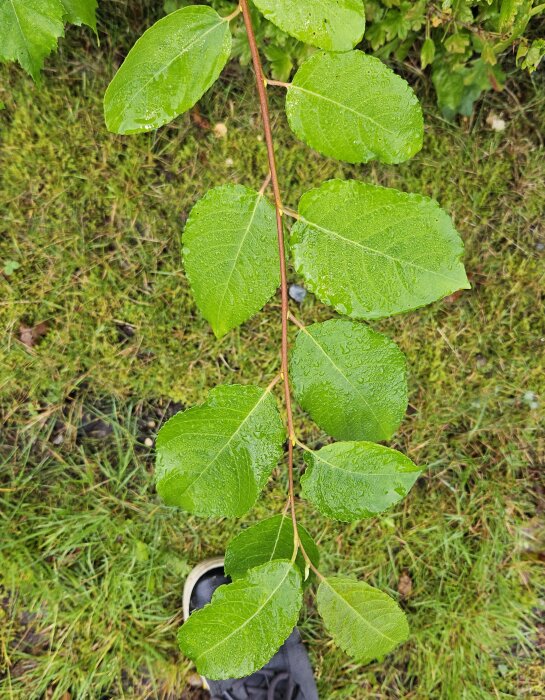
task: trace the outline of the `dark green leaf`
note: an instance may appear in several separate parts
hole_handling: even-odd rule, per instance
[[[188,220],[183,237],[183,254],[185,267],[198,307],[211,325],[218,338],[256,314],[274,294],[280,282],[280,270],[275,213],[274,207],[264,196],[253,190],[239,185],[226,185],[209,191],[194,207]]]
[[[362,0],[294,0],[254,0],[254,3],[267,19],[284,31],[305,43],[313,45],[328,51],[349,51],[362,39],[365,27],[365,14]]]
[[[217,14],[212,8],[204,6],[191,6],[176,11],[161,19],[145,32],[135,44],[107,89],[104,100],[105,119],[109,130],[116,133],[127,134],[155,129],[171,121],[180,114],[192,107],[217,79],[229,57],[231,49],[231,35],[228,22]]]
[[[157,490],[167,505],[178,506],[194,514],[208,516],[242,516],[252,507],[283,452],[285,432],[274,398],[270,392],[254,386],[224,385],[212,389],[206,402],[201,405],[176,414],[159,431],[156,445],[157,457],[156,468]]]
[[[449,217],[434,200],[415,194],[410,194],[357,181],[332,180],[302,196],[299,207],[300,218],[292,228],[291,240],[297,271],[304,276],[310,289],[324,302],[343,314],[358,318],[380,318],[421,307],[469,285],[462,262],[463,244]]]
[[[409,84],[379,60],[360,51],[338,54],[318,53],[312,56],[299,68],[288,90],[286,108],[289,123],[296,135],[320,153],[353,163],[366,162],[374,158],[386,163],[399,163],[410,158],[421,149],[423,137],[423,119],[420,104]]]
[[[301,480],[302,496],[310,501],[322,514],[335,519],[348,522],[373,516],[384,511],[405,497],[421,473],[419,469],[411,460],[401,453],[389,448],[369,442],[339,442],[324,447],[318,451],[305,453],[306,471]]]
[[[311,325],[299,333],[290,359],[290,369],[295,395],[298,401],[320,427],[338,440],[363,440],[380,441],[390,439],[399,426],[407,407],[406,363],[404,355],[393,341],[360,323],[339,319]]]
[[[394,600],[384,593],[363,582],[344,577],[329,577],[322,581],[317,592],[317,606],[327,628],[337,644],[347,653],[360,663],[367,663],[375,659],[381,661],[383,657],[408,638],[409,630],[405,614]]]
[[[271,658],[290,634],[296,624],[302,602],[301,577],[298,568],[287,561],[274,561],[250,570],[245,577],[231,584],[222,586],[216,590],[210,604],[192,614],[180,630],[178,640],[182,652],[194,661],[199,673],[213,680],[244,677],[262,668]]]
[[[227,574],[234,580],[244,576],[249,569],[274,560],[283,559],[291,559],[294,547],[293,528],[291,517],[284,515],[277,515],[260,522],[244,530],[231,541],[226,549],[224,569]],[[319,563],[319,552],[313,540],[304,527],[298,525],[299,537],[308,556],[317,568]],[[306,566],[303,554],[299,552],[295,561],[304,579]]]

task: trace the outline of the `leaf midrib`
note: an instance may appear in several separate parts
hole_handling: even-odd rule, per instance
[[[389,255],[384,252],[364,245],[358,241],[348,238],[337,232],[319,225],[314,222],[308,220],[304,216],[300,215],[298,219],[310,227],[344,241],[349,244],[360,248],[368,253],[382,257],[387,259],[402,266],[410,266],[430,274],[435,275],[457,285],[461,282],[458,280],[433,269],[426,268],[411,261],[393,256]],[[419,219],[421,215],[405,218],[404,221]]]
[[[312,453],[316,459],[333,468],[349,474],[359,475],[366,478],[375,477],[391,477],[392,475],[409,474],[422,471],[417,468],[413,470],[406,471],[394,471],[386,473],[376,472],[368,472],[354,471],[332,463],[320,456],[318,452],[312,451]]]

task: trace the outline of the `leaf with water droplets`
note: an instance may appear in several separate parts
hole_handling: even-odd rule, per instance
[[[303,42],[323,49],[327,51],[349,51],[362,39],[365,28],[365,16],[363,0],[294,0],[253,0],[256,6],[268,20],[289,34]]]
[[[138,39],[108,87],[104,100],[106,125],[110,131],[122,134],[136,133],[158,128],[192,107],[216,80],[229,58],[232,40],[228,22],[210,7],[202,6],[189,6],[174,12],[159,20]]]
[[[184,264],[198,307],[211,325],[218,338],[256,314],[274,294],[280,283],[280,270],[275,213],[274,207],[262,194],[241,185],[226,185],[211,190],[194,206],[186,225],[182,240]]]
[[[399,426],[408,404],[405,357],[393,341],[363,324],[343,319],[336,319],[310,325],[299,332],[290,359],[290,373],[296,398],[301,405],[321,428],[338,440],[360,440],[381,441],[390,439]]]
[[[177,414],[161,427],[156,441],[156,469],[157,491],[167,505],[177,506],[197,515],[210,516],[242,516],[251,509],[282,454],[285,432],[275,400],[270,391],[255,386],[223,385],[213,389],[203,404]]]
[[[241,532],[230,543],[226,548],[224,570],[234,580],[244,576],[249,569],[267,562],[280,559],[291,559],[294,549],[293,526],[291,517],[280,514],[261,521]],[[311,537],[304,527],[298,524],[298,532],[305,551],[317,568],[319,563],[319,551]],[[299,552],[295,562],[304,578],[306,565],[303,555]]]
[[[383,592],[370,586],[364,582],[345,577],[335,576],[322,580],[317,593],[317,607],[327,629],[341,648],[360,663],[367,663],[376,659],[380,661],[390,652],[408,638],[409,630],[405,614],[394,600]]]
[[[369,442],[338,442],[324,447],[317,451],[310,451],[304,454],[307,469],[301,480],[302,496],[308,500],[324,515],[342,521],[349,522],[374,516],[384,511],[405,497],[421,473],[420,469],[406,456],[395,450]]]
[[[311,147],[323,154],[352,163],[360,163],[375,159],[388,163],[400,163],[410,158],[421,149],[423,138],[423,117],[419,102],[409,84],[378,59],[357,50],[340,54],[318,53],[312,56],[299,68],[287,92],[286,109],[289,123],[295,134]]]
[[[178,638],[181,651],[195,663],[199,673],[213,680],[245,677],[262,668],[272,657],[291,633],[296,623],[302,603],[301,576],[297,567],[288,561],[279,560],[267,563],[252,569],[242,578],[230,584],[221,586],[215,591],[210,604],[192,614],[179,631]]]
[[[303,195],[299,205],[299,219],[292,228],[291,240],[296,269],[306,279],[308,287],[325,303],[331,305],[339,312],[353,317],[369,319],[386,317],[423,306],[458,290],[470,288],[462,262],[463,244],[449,216],[430,198],[352,180],[331,180]]]

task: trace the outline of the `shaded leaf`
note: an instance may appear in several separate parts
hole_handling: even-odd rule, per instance
[[[213,680],[244,677],[262,668],[272,657],[291,633],[297,621],[302,602],[301,576],[298,569],[287,561],[274,561],[250,570],[244,578],[227,585],[221,586],[215,591],[211,603],[193,613],[179,631],[178,640],[182,652],[195,662],[198,672]]]
[[[306,471],[301,480],[302,496],[311,502],[323,514],[335,519],[348,522],[373,516],[384,511],[405,497],[421,473],[418,467],[407,457],[398,451],[370,442],[339,442],[324,447],[317,451],[305,453]]]
[[[199,309],[211,325],[218,338],[256,314],[274,294],[280,283],[279,259],[275,213],[274,207],[264,196],[253,190],[239,185],[226,185],[209,191],[193,208],[186,225],[182,240],[184,265]]]
[[[405,357],[393,341],[363,324],[341,319],[312,324],[299,332],[290,359],[290,373],[296,398],[301,405],[321,428],[338,440],[361,440],[380,441],[390,439],[399,426],[408,404]]]
[[[56,47],[58,37],[63,36],[63,22],[64,10],[63,6],[59,0],[3,0],[0,4],[0,59],[10,61],[17,61],[37,82],[40,78],[40,72],[43,66],[44,60]]]
[[[410,194],[353,180],[331,180],[303,195],[299,205],[300,218],[292,228],[291,239],[296,268],[319,299],[343,314],[358,318],[381,318],[423,306],[469,285],[462,262],[463,244],[449,217],[434,200],[415,194]]]
[[[421,149],[423,137],[423,117],[419,102],[409,84],[379,60],[360,51],[352,51],[341,54],[317,53],[310,57],[298,70],[287,92],[286,110],[290,126],[297,136],[320,153],[352,163],[366,162],[374,158],[386,163],[399,163],[410,158]]]
[[[156,468],[157,490],[167,505],[178,506],[194,514],[209,516],[242,516],[252,507],[283,452],[285,432],[275,400],[270,391],[253,386],[221,385],[212,390],[206,402],[201,405],[176,414],[160,429],[156,443]]]
[[[234,580],[244,576],[249,569],[274,560],[283,559],[291,559],[294,547],[293,528],[291,517],[284,515],[277,515],[259,522],[244,530],[230,542],[226,548],[224,570]],[[304,548],[314,565],[318,568],[319,560],[319,551],[312,538],[303,526],[298,525],[298,532]],[[299,551],[295,563],[299,569],[303,578],[305,577],[306,564],[303,555]]]
[[[65,9],[65,21],[78,25],[86,25],[92,28],[96,34],[96,16],[97,0],[60,0]]]
[[[298,0],[253,0],[255,5],[267,19],[284,31],[305,43],[313,45],[328,51],[349,51],[362,39],[365,28],[365,16],[363,0],[306,0],[302,2]]]
[[[105,123],[110,131],[123,134],[135,133],[158,128],[192,107],[217,79],[229,57],[231,49],[231,35],[228,22],[217,14],[212,8],[204,6],[190,6],[171,13],[157,22],[138,39],[108,87],[104,100]]]
[[[320,584],[317,594],[317,607],[327,629],[339,646],[347,653],[362,664],[376,659],[380,661],[397,646],[408,639],[409,629],[405,614],[393,599],[381,591],[370,586],[364,582],[338,576],[325,579]]]

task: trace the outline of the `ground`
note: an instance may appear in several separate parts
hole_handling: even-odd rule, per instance
[[[73,29],[37,87],[17,67],[1,68],[0,166],[0,387],[3,422],[0,449],[0,698],[195,698],[193,668],[175,647],[184,576],[195,561],[219,552],[241,527],[283,507],[287,470],[280,464],[261,502],[244,521],[199,519],[160,505],[153,483],[153,438],[164,417],[204,399],[208,389],[221,382],[268,383],[278,369],[279,299],[252,320],[218,342],[192,302],[180,258],[180,235],[190,207],[211,186],[232,181],[260,187],[267,170],[250,70],[232,63],[196,111],[154,134],[117,138],[104,130],[101,95],[123,54],[151,17],[136,10],[129,22],[116,3],[106,3],[100,48],[86,30]],[[287,206],[295,207],[300,194],[330,177],[349,176],[434,196],[451,213],[466,245],[466,265],[473,288],[419,311],[372,325],[393,337],[407,355],[410,369],[410,411],[393,443],[426,469],[408,499],[383,517],[347,525],[319,518],[305,502],[297,503],[301,519],[319,542],[326,572],[345,571],[391,592],[407,610],[411,640],[381,662],[361,667],[332,645],[317,616],[310,593],[301,626],[316,672],[321,697],[328,700],[545,698],[544,550],[543,513],[545,508],[543,406],[545,399],[543,294],[545,170],[545,86],[542,77],[508,83],[508,91],[487,97],[472,119],[451,125],[438,116],[426,77],[408,74],[425,106],[426,131],[423,151],[403,166],[347,166],[319,156],[297,141],[287,128],[280,94],[273,94],[272,106],[281,180]],[[296,312],[306,323],[333,315],[309,294]],[[297,430],[310,445],[326,437],[299,411]],[[491,129],[491,112],[506,120],[505,131]]]

